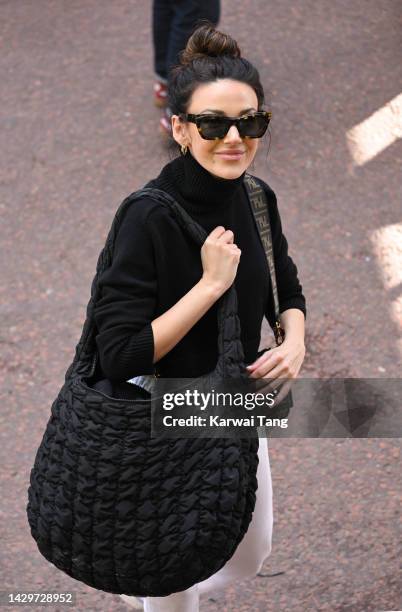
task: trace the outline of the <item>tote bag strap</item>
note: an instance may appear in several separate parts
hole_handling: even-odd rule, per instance
[[[280,345],[283,341],[286,334],[280,324],[280,311],[275,269],[272,236],[271,228],[268,210],[268,203],[265,191],[257,180],[252,176],[246,173],[244,178],[244,182],[255,223],[265,254],[267,261],[273,296],[275,315],[275,324],[273,330],[275,336],[276,344]]]
[[[91,284],[90,298],[86,308],[86,316],[80,339],[76,346],[74,359],[70,366],[67,370],[65,376],[66,381],[77,373],[82,374],[84,371],[87,376],[89,367],[91,375],[95,364],[96,351],[94,313],[94,307],[100,296],[99,284],[98,283],[100,277],[107,268],[111,265],[115,240],[124,215],[128,208],[138,197],[139,192],[134,192],[122,201],[115,214],[103,248],[99,254],[97,261],[95,274]]]

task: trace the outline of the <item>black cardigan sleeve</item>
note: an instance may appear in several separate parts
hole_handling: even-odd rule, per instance
[[[299,281],[297,267],[288,253],[288,242],[282,230],[282,225],[277,203],[277,199],[273,190],[263,181],[261,181],[267,196],[274,254],[274,258],[280,313],[291,308],[296,308],[302,311],[306,319],[306,301],[302,291],[302,287]],[[275,324],[275,315],[273,295],[271,290],[269,297],[265,314],[267,320],[272,328]]]
[[[138,375],[153,373],[154,340],[151,323],[156,306],[157,294],[156,268],[152,240],[147,224],[148,215],[144,212],[141,201],[133,203],[127,211],[116,238],[112,264],[101,276],[99,280],[101,296],[95,307],[94,316],[97,329],[96,343],[98,348],[101,368],[108,379],[115,382],[122,382]]]

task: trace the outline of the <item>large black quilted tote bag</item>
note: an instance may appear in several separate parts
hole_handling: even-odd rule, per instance
[[[164,596],[184,590],[216,573],[232,556],[247,531],[255,505],[257,484],[258,438],[206,438],[176,439],[151,438],[151,396],[141,388],[138,399],[117,399],[92,387],[101,376],[95,339],[94,306],[99,296],[98,277],[111,264],[115,239],[125,213],[141,197],[149,195],[170,208],[183,228],[201,245],[206,237],[205,230],[196,224],[177,203],[165,193],[147,186],[124,200],[117,211],[104,247],[99,257],[81,338],[76,347],[74,360],[66,372],[65,381],[51,409],[51,415],[31,471],[27,513],[32,535],[45,558],[70,576],[95,588],[114,593],[143,596]],[[213,377],[244,377],[243,349],[241,345],[236,293],[233,286],[220,298],[218,348],[220,354]]]

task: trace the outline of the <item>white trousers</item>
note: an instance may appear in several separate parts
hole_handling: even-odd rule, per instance
[[[273,520],[272,491],[272,483],[268,452],[268,443],[267,438],[259,438],[259,463],[257,471],[258,488],[256,495],[256,503],[251,523],[243,539],[240,543],[231,559],[217,572],[205,580],[192,586],[184,591],[175,593],[165,597],[145,597],[144,602],[144,612],[199,612],[199,605],[200,597],[210,596],[217,592],[222,590],[232,583],[254,577],[260,570],[265,560],[271,552],[271,547]]]

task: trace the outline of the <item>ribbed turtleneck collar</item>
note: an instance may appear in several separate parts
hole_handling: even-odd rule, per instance
[[[186,155],[179,156],[165,166],[156,180],[161,187],[170,193],[191,213],[203,216],[214,210],[222,210],[231,206],[243,182],[245,173],[235,179],[224,179],[216,177],[204,168],[188,151]]]

